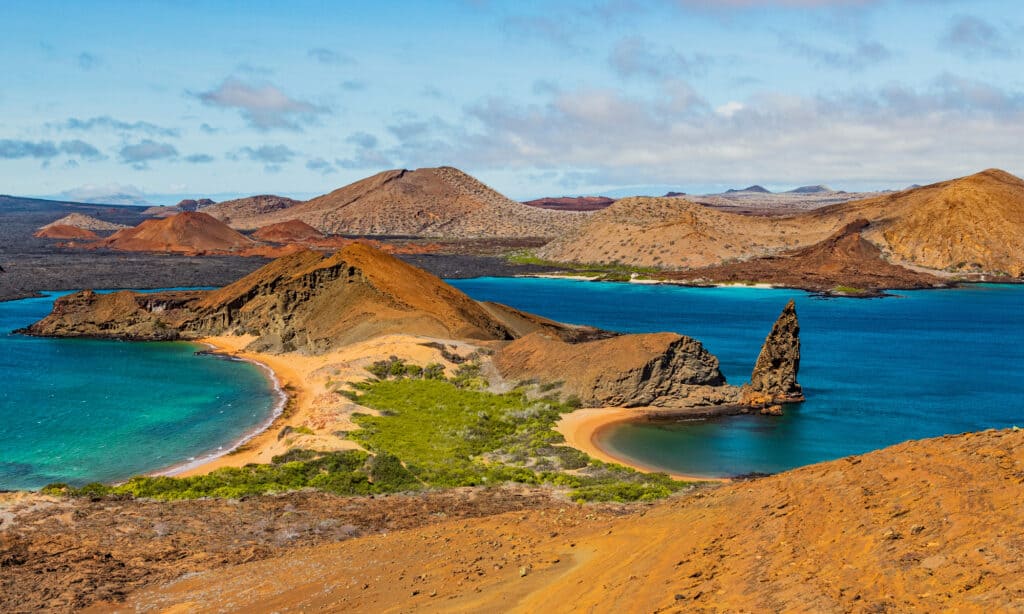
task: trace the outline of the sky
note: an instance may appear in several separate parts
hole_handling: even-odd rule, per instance
[[[466,0],[443,2],[238,1],[58,2],[0,2],[0,193],[164,204],[179,197],[220,197],[267,193],[309,198],[387,169],[455,165],[515,199],[584,194],[655,194],[668,189],[702,194],[757,183],[776,190],[821,183],[847,190],[898,188],[956,177],[993,167],[1024,175],[1024,5],[1018,0],[608,0],[589,2]]]

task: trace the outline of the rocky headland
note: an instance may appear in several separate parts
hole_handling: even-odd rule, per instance
[[[108,295],[85,291],[57,299],[50,315],[23,331],[33,335],[71,337],[80,336],[137,340],[197,339],[227,335],[248,336],[246,351],[276,354],[295,352],[314,356],[383,335],[406,335],[471,343],[487,349],[497,377],[510,382],[533,380],[556,385],[588,406],[653,406],[690,408],[719,407],[724,411],[745,411],[739,389],[726,383],[716,360],[698,341],[672,333],[621,335],[591,328],[562,324],[495,303],[479,303],[434,276],[370,246],[354,242],[332,256],[306,250],[279,259],[219,290],[152,293],[116,292]],[[761,378],[758,390],[782,398],[790,393],[798,367],[799,353],[795,314],[791,304],[779,319],[788,323],[789,336],[771,335],[766,345],[776,349],[786,343],[797,344],[796,353],[773,349],[776,362],[755,372],[764,375],[774,369],[787,371],[775,381]]]

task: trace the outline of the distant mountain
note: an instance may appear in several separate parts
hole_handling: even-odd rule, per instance
[[[400,235],[459,239],[476,238],[546,238],[560,235],[578,226],[590,213],[547,210],[513,201],[460,170],[450,167],[411,170],[389,170],[361,180],[327,194],[282,210],[243,219],[231,217],[229,222],[234,228],[249,229],[293,219],[298,219],[327,234]]]
[[[260,224],[256,221],[262,216],[294,207],[302,202],[290,198],[273,195],[258,195],[225,201],[201,208],[202,211],[222,221],[235,228],[244,229],[258,228]]]
[[[181,211],[195,211],[209,206],[215,204],[215,201],[207,198],[201,199],[183,199],[174,206]]]
[[[827,185],[816,185],[802,186],[788,191],[785,193],[802,194],[816,194],[832,192],[833,190]]]
[[[753,185],[742,189],[729,189],[724,193],[728,194],[743,192],[754,193],[771,194],[772,192],[763,187],[759,185]]]
[[[581,197],[552,197],[536,199],[522,202],[526,205],[547,209],[563,211],[593,211],[602,209],[614,203],[615,199],[602,196],[585,196]]]
[[[686,192],[670,191],[663,196],[668,197],[677,197],[686,196],[687,194]]]

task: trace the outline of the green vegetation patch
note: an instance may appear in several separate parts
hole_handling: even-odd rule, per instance
[[[561,401],[553,394],[536,398],[537,384],[499,395],[482,390],[479,365],[475,360],[462,365],[449,380],[430,368],[415,370],[395,358],[370,368],[378,377],[355,385],[353,391],[338,391],[364,406],[378,411],[380,415],[356,414],[352,418],[361,428],[345,434],[371,451],[317,452],[298,448],[273,458],[271,464],[251,464],[241,468],[223,468],[206,475],[182,478],[164,477],[137,477],[115,487],[94,483],[76,489],[60,483],[44,487],[43,493],[85,496],[128,496],[170,500],[206,497],[231,498],[309,488],[345,495],[399,492],[419,489],[502,484],[512,482],[537,485],[546,484],[569,490],[574,501],[631,501],[661,499],[689,485],[662,474],[644,474],[619,465],[603,463],[565,445],[563,436],[553,428],[562,414],[576,408],[578,400]]]
[[[565,269],[563,274],[570,276],[591,277],[595,276],[605,281],[628,281],[634,273],[641,278],[654,278],[665,271],[658,267],[651,267],[635,266],[618,263],[585,263],[563,262],[546,260],[538,257],[528,250],[520,250],[506,256],[506,260],[512,264],[557,267]]]

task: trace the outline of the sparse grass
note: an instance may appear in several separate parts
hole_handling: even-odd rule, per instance
[[[513,264],[530,265],[538,265],[563,268],[566,276],[596,276],[606,281],[628,281],[634,272],[638,277],[645,278],[658,275],[664,270],[660,268],[627,265],[618,262],[608,263],[589,263],[585,264],[570,262],[549,261],[538,257],[528,250],[520,250],[507,255],[507,261]]]
[[[865,289],[844,285],[839,285],[833,288],[833,292],[841,294],[861,294],[865,293]]]
[[[531,399],[529,386],[502,395],[479,390],[479,366],[472,362],[460,366],[460,373],[450,379],[411,377],[406,365],[395,359],[379,370],[384,378],[363,381],[345,394],[360,404],[376,410],[382,415],[353,414],[353,419],[361,428],[346,434],[370,451],[319,452],[297,449],[273,458],[270,464],[251,464],[241,468],[223,468],[202,476],[183,478],[161,477],[136,477],[117,487],[94,483],[76,489],[60,483],[44,487],[43,493],[94,497],[107,496],[143,497],[170,500],[206,497],[232,498],[307,488],[348,495],[396,492],[428,488],[487,485],[511,482],[567,488],[576,501],[628,501],[660,499],[689,485],[662,474],[646,474],[618,465],[600,462],[575,449],[562,445],[565,439],[553,428],[561,415],[579,406],[578,398],[560,402],[555,395]]]

